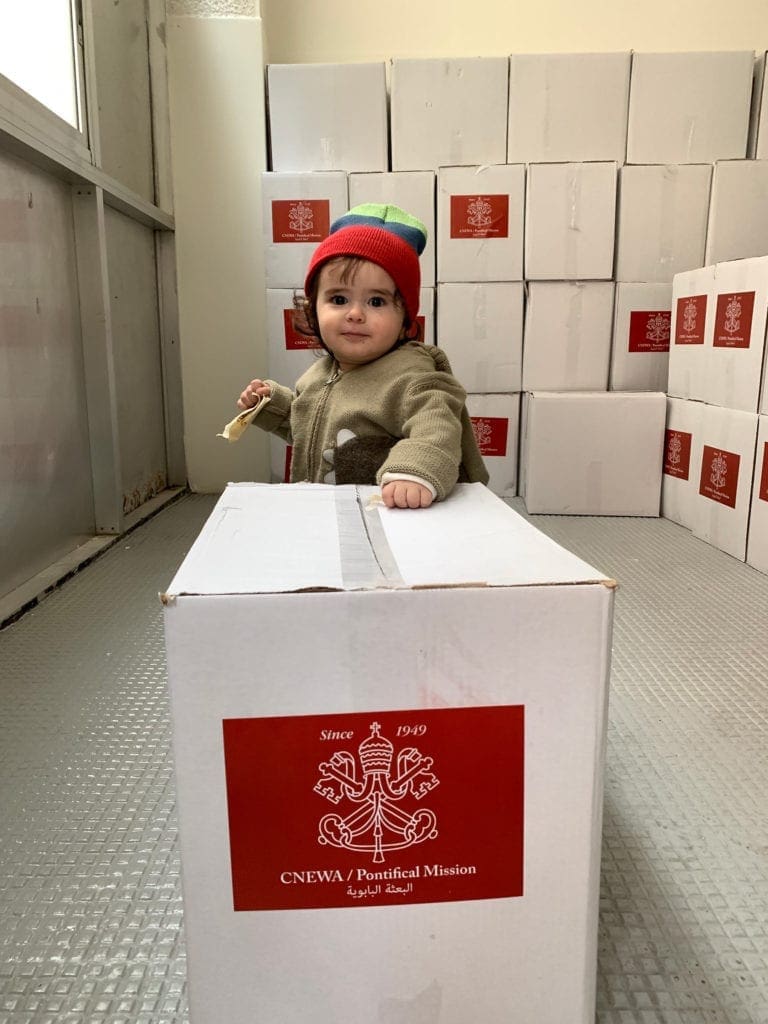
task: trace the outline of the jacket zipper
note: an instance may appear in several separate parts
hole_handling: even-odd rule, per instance
[[[315,449],[321,419],[330,394],[331,387],[339,380],[341,373],[339,366],[335,364],[332,374],[324,383],[323,388],[312,423],[310,434],[307,454],[308,466],[308,475],[310,482],[315,480],[315,467],[314,463]],[[322,451],[319,458],[322,464]]]

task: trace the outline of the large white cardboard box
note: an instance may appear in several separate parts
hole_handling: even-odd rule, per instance
[[[508,58],[478,57],[443,59],[394,59],[391,68],[391,138],[393,171],[435,169],[443,166],[502,164],[506,162],[508,85]]]
[[[328,235],[331,223],[346,212],[348,205],[347,174],[340,171],[309,173],[290,173],[262,172],[263,229],[264,233],[266,284],[268,288],[303,288],[307,266],[317,244]]]
[[[333,63],[269,64],[267,71],[267,83],[271,165],[273,171],[282,172],[343,170],[348,171],[386,171],[388,166],[388,119],[385,63]]]
[[[525,277],[529,280],[547,280],[612,279],[613,272],[616,204],[617,164],[610,162],[595,163],[533,164],[529,166],[526,198]]]
[[[627,391],[667,391],[671,320],[672,284],[617,283],[616,288],[609,385],[610,390]]]
[[[625,162],[630,64],[630,52],[618,53],[536,54],[515,54],[510,57],[509,117],[507,163],[579,162],[591,160]]]
[[[721,161],[716,164],[714,170],[705,256],[706,264],[768,255],[768,160],[741,160],[737,161]]]
[[[606,390],[608,385],[614,294],[614,282],[531,282],[528,287],[523,348],[523,390],[528,391],[548,390],[555,391]]]
[[[675,275],[673,279],[672,299],[671,340],[668,369],[668,393],[675,397],[703,400],[705,375],[707,362],[705,353],[711,346],[714,327],[714,265]]]
[[[523,279],[523,254],[525,187],[525,165],[511,165],[475,167],[448,167],[439,169],[437,194],[438,228],[437,276],[439,282],[518,281]]]
[[[633,53],[630,87],[627,153],[627,164],[709,163],[722,159],[743,159],[746,155],[752,86],[754,51]]]
[[[534,392],[528,398],[521,442],[521,475],[527,512],[546,514],[659,516],[661,475],[667,397],[660,393],[568,393]]]
[[[701,417],[704,407],[702,403],[684,399],[668,398],[662,483],[661,515],[691,530],[693,521],[693,511],[698,481],[698,468],[691,459],[700,448],[699,434]]]
[[[616,254],[616,280],[623,282],[671,282],[674,274],[701,267],[704,262],[712,171],[711,165],[641,166],[626,166],[619,169],[619,191]]]
[[[496,494],[513,498],[517,493],[518,467],[518,447],[520,404],[520,394],[486,394],[482,395],[468,395],[466,403],[478,445],[490,478],[488,486]]]
[[[366,203],[386,203],[396,205],[421,220],[427,229],[427,242],[420,259],[422,287],[433,287],[435,283],[436,240],[435,223],[435,171],[414,171],[410,172],[370,173],[354,173],[349,175],[349,208]]]
[[[694,465],[696,471],[692,529],[694,535],[743,561],[746,556],[747,535],[756,446],[758,414],[704,405],[701,414],[699,441],[695,448]]]
[[[749,524],[747,554],[746,560],[750,565],[764,573],[768,573],[768,416],[760,416],[759,420],[754,477],[752,489],[752,503]]]
[[[724,262],[716,265],[714,274],[713,325],[710,347],[705,349],[706,368],[700,397],[710,404],[752,412],[759,411],[762,379],[766,357],[766,323],[768,319],[768,256],[758,258]]]
[[[359,1024],[377,1019],[402,1020],[401,1006],[437,1007],[408,1014],[446,1024],[507,1024],[513,1018],[543,1024],[590,1024],[594,1021],[603,762],[614,587],[597,571],[556,545],[481,485],[464,485],[427,511],[389,510],[372,501],[373,488],[239,484],[227,488],[163,598],[173,721],[191,1017],[193,1023]]]
[[[469,393],[519,392],[521,387],[524,286],[522,282],[486,282],[488,283],[438,284],[436,342],[448,355],[453,372]]]

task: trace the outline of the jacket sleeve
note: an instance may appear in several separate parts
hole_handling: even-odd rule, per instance
[[[402,439],[395,444],[376,476],[379,485],[384,474],[396,475],[402,473],[420,477],[432,484],[439,500],[445,498],[456,484],[462,459],[462,414],[467,394],[456,379],[448,373],[436,371],[418,374],[398,383]]]
[[[266,431],[276,434],[285,440],[291,443],[290,422],[291,407],[296,396],[292,390],[272,380],[265,381],[270,387],[270,400],[258,414],[252,423]]]

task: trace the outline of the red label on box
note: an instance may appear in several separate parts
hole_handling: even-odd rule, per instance
[[[473,431],[481,454],[485,456],[506,456],[509,422],[508,418],[496,417],[470,417]]]
[[[223,730],[234,907],[236,911],[369,906],[520,897],[523,892],[524,707],[518,706],[483,707],[223,720]]]
[[[672,477],[688,480],[689,476],[692,435],[686,432],[668,429],[665,433],[665,452],[663,472]]]
[[[768,442],[764,444],[763,454],[763,458],[760,484],[759,491],[759,499],[768,502]]]
[[[330,222],[330,201],[323,199],[307,199],[303,200],[272,200],[272,238],[274,243],[294,243],[299,242],[310,243],[322,241],[329,234]]]
[[[450,238],[507,238],[509,234],[509,195],[450,195]]]
[[[677,301],[676,313],[675,344],[703,344],[707,307],[707,295],[701,295],[681,297]]]
[[[291,445],[287,445],[286,449],[284,471],[284,483],[289,483],[290,479],[292,460],[292,452],[293,450]]]
[[[293,316],[293,308],[283,309],[284,330],[285,346],[286,350],[295,350],[318,349],[322,347],[319,343],[316,337],[302,334],[296,331],[294,327]]]
[[[699,493],[704,496],[716,502],[735,508],[739,473],[740,455],[704,445],[702,459]]]
[[[713,343],[714,347],[738,348],[749,348],[755,296],[754,290],[753,292],[730,293],[718,295],[716,311],[714,339]]]
[[[669,347],[671,327],[671,310],[651,311],[639,311],[633,310],[630,314],[629,339],[628,349],[629,353],[660,353],[669,351]]]

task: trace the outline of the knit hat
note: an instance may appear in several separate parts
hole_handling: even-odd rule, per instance
[[[427,230],[423,223],[397,206],[385,204],[364,204],[355,207],[332,223],[328,237],[319,244],[310,261],[305,280],[305,293],[309,288],[312,280],[324,263],[338,256],[355,256],[372,262],[383,268],[392,278],[403,300],[409,322],[414,322],[419,310],[420,271],[419,256],[426,246]]]

